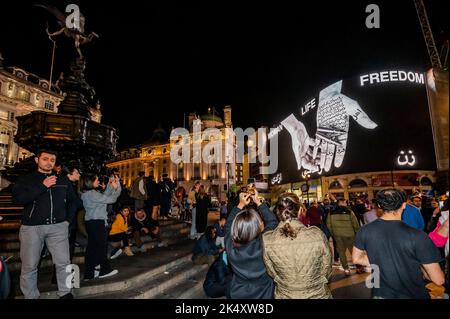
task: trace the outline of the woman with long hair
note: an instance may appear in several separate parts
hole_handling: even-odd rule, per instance
[[[233,271],[233,276],[230,288],[230,297],[234,299],[273,299],[274,285],[272,278],[267,273],[263,259],[261,234],[266,231],[275,229],[278,223],[276,218],[267,205],[261,201],[256,190],[254,194],[245,192],[241,192],[239,196],[239,204],[233,208],[229,215],[225,225],[225,246],[229,262]],[[248,207],[251,202],[255,204],[258,211]]]
[[[88,243],[85,256],[85,272],[84,281],[96,278],[95,269],[96,265],[100,265],[100,269],[99,278],[104,278],[112,276],[119,272],[111,268],[107,255],[107,239],[108,235],[106,226],[107,222],[107,205],[115,203],[121,192],[121,187],[117,176],[110,178],[105,190],[103,193],[97,191],[100,184],[98,177],[94,174],[85,174],[82,179],[83,185],[81,198],[85,209],[85,222],[88,235]]]
[[[278,200],[276,207],[277,215],[280,222],[275,230],[267,232],[263,235],[264,259],[268,274],[272,277],[276,284],[275,293],[275,298],[280,299],[326,299],[333,298],[327,284],[332,273],[332,255],[326,237],[320,228],[313,226],[307,227],[298,220],[299,213],[302,209],[302,205],[297,195],[290,193],[284,193]]]

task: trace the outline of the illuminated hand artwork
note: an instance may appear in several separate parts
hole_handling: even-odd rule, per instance
[[[342,81],[339,81],[322,90],[319,95],[319,100],[316,118],[317,124],[317,129],[315,139],[309,136],[303,123],[297,120],[297,118],[292,114],[280,123],[290,133],[292,141],[292,147],[297,163],[298,169],[304,168],[310,172],[328,172],[331,168],[333,161],[335,167],[341,167],[346,151],[349,127],[349,118],[350,116],[360,125],[368,129],[375,129],[377,126],[361,108],[357,102],[342,94],[341,95]]]
[[[299,171],[302,167],[310,171],[319,171],[318,162],[313,156],[313,150],[316,146],[316,141],[309,136],[303,123],[297,120],[295,116],[292,114],[280,123],[284,126],[291,135],[292,147]]]
[[[349,118],[350,116],[361,126],[368,129],[373,129],[377,127],[377,124],[373,122],[361,108],[357,101],[351,99],[341,93],[342,81],[338,81],[321,91],[319,95],[319,103],[317,113],[317,120],[316,143],[320,145],[314,150],[313,157],[320,151],[320,167],[327,172],[330,170],[334,157],[334,167],[341,167],[345,155],[347,143],[349,127]]]

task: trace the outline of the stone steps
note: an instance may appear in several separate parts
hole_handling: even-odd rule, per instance
[[[151,298],[179,284],[185,280],[196,275],[205,270],[203,266],[194,266],[191,260],[191,254],[195,241],[186,241],[172,246],[156,249],[150,252],[111,261],[111,266],[115,269],[119,269],[119,274],[110,278],[104,279],[97,279],[86,282],[83,281],[83,276],[84,266],[80,264],[81,280],[79,289],[74,289],[73,293],[76,298],[83,299],[96,298],[94,299]],[[41,299],[52,299],[57,298],[56,291],[56,286],[49,286],[49,281],[51,273],[47,272],[39,276]]]
[[[197,278],[194,282],[198,285],[199,281],[202,285],[207,268],[207,265],[195,266],[190,259],[191,255],[186,258],[179,258],[180,263],[173,267],[168,267],[165,271],[159,270],[160,271],[156,276],[149,273],[143,278],[139,285],[133,286],[127,289],[109,294],[100,294],[96,296],[91,296],[91,298],[98,299],[154,299],[164,295],[165,291],[170,291],[177,290],[187,282],[189,282],[193,278]],[[179,292],[187,295],[188,291]],[[198,286],[196,292],[198,295]]]
[[[174,245],[188,239],[190,231],[190,225],[176,221],[161,221],[160,225],[161,227],[161,236],[162,240],[165,245]],[[18,232],[13,232],[0,237],[0,256],[12,257],[8,263],[9,269],[12,271],[19,270],[21,266],[20,261],[20,243],[18,239]],[[84,263],[84,257],[85,247],[76,247],[73,262],[74,263],[79,265]],[[146,250],[151,250],[157,247],[157,242],[149,236],[145,236],[143,239],[144,246]],[[41,263],[41,268],[51,267],[53,263],[52,264],[51,255],[43,259]],[[132,248],[136,251],[134,247]]]
[[[199,271],[194,275],[182,281],[178,284],[160,294],[156,295],[153,299],[208,299],[204,292],[203,285],[208,269],[206,265],[202,270]]]

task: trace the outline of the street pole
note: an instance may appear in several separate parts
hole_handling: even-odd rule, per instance
[[[307,174],[306,178],[307,192],[307,200],[308,206],[310,205],[309,196],[309,185],[308,180],[309,182],[309,177]]]
[[[228,162],[226,163],[227,175],[227,197],[229,200],[230,196],[230,191],[229,176],[229,169],[230,163]]]

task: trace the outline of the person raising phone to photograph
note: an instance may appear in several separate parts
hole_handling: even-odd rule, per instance
[[[273,298],[274,292],[274,284],[272,279],[267,273],[263,258],[262,249],[262,241],[261,234],[267,231],[275,229],[278,225],[278,221],[267,205],[258,197],[258,193],[255,188],[252,195],[247,192],[241,192],[239,196],[239,204],[232,209],[225,225],[225,246],[229,261],[233,272],[233,276],[230,288],[230,297],[233,299],[269,299]],[[256,206],[258,211],[247,206],[253,201]]]
[[[85,218],[86,227],[88,235],[88,243],[86,251],[85,271],[84,280],[94,279],[96,277],[95,270],[96,265],[100,265],[100,269],[99,278],[104,278],[112,276],[119,272],[111,268],[107,255],[107,240],[108,234],[106,226],[107,224],[107,205],[115,203],[121,192],[120,179],[116,176],[110,178],[105,191],[102,193],[96,190],[100,184],[98,176],[94,174],[87,174],[83,176],[83,192],[81,196],[86,213]]]

